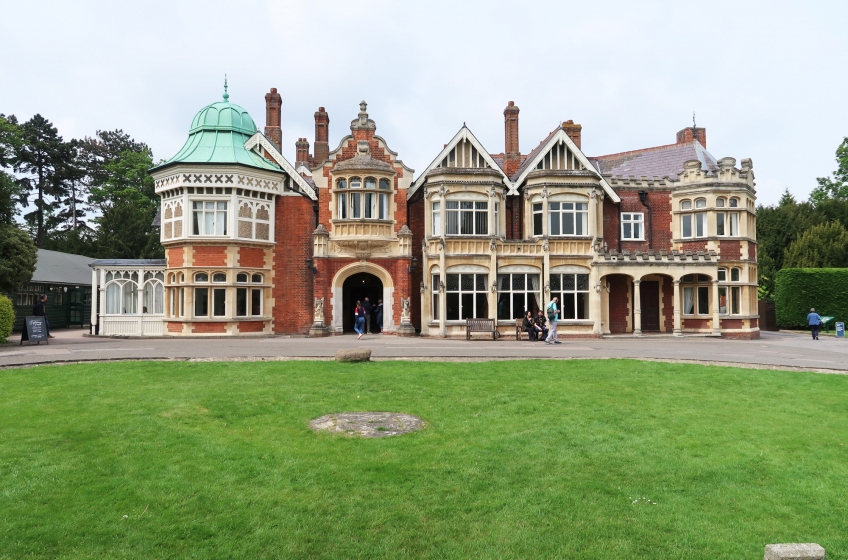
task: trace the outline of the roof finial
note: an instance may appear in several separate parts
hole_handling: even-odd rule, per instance
[[[225,73],[224,90],[223,96],[224,102],[228,102],[229,95],[228,95],[227,91],[228,87],[227,82],[227,76]]]
[[[697,128],[696,123],[695,116],[696,114],[694,110],[693,113],[693,128]]]

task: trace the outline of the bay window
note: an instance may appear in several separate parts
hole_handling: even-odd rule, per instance
[[[513,273],[511,274],[499,274],[497,282],[498,288],[498,308],[497,312],[499,320],[523,318],[527,311],[533,312],[534,316],[541,307],[540,275],[533,273]]]
[[[557,297],[560,302],[560,320],[588,319],[589,315],[588,311],[589,301],[589,274],[582,274],[565,273],[567,274],[550,274],[550,298]]]
[[[582,236],[588,234],[588,203],[568,202],[549,202],[549,235],[554,236]]]
[[[533,229],[533,236],[539,236],[544,235],[543,226],[543,203],[532,203]]]
[[[487,284],[488,274],[460,273],[462,274],[446,274],[446,305],[447,309],[446,320],[464,320],[468,318],[486,318],[488,314],[488,295]]]
[[[488,235],[488,201],[467,201],[463,200],[455,201],[448,200],[446,203],[446,224],[445,233],[448,235]]]
[[[437,236],[442,236],[441,217],[441,202],[435,201],[432,204],[432,235]]]
[[[227,201],[192,201],[193,215],[193,235],[216,235],[220,236],[227,235]]]
[[[683,315],[710,315],[709,306],[710,279],[708,276],[699,274],[691,274],[683,277],[681,281],[683,292]]]

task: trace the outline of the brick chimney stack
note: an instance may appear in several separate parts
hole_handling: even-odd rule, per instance
[[[706,132],[705,128],[697,127],[688,127],[676,133],[676,143],[680,144],[690,143],[697,139],[703,147],[707,148],[706,137]]]
[[[569,120],[562,123],[562,127],[564,131],[574,143],[577,147],[577,148],[582,150],[581,143],[581,139],[582,125],[573,123],[573,120]]]
[[[504,111],[505,123],[505,149],[504,170],[507,176],[511,176],[520,167],[521,159],[519,144],[519,133],[518,122],[519,108],[515,105],[513,101],[509,101],[507,106]]]
[[[278,149],[282,149],[281,112],[282,99],[276,88],[271,88],[270,92],[265,95],[266,107],[266,125],[264,131],[266,137],[276,144]]]
[[[309,161],[309,148],[310,144],[306,138],[298,138],[296,145],[296,165],[302,163],[308,165]]]
[[[327,160],[329,155],[328,129],[330,120],[328,114],[323,107],[319,107],[318,111],[314,113],[315,127],[314,156],[314,160],[316,164],[320,164]]]

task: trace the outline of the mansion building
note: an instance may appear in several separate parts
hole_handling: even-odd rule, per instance
[[[464,337],[466,318],[492,318],[503,336],[515,336],[516,320],[529,311],[536,313],[554,296],[560,301],[559,334],[577,337],[654,333],[711,335],[732,338],[758,338],[755,185],[751,159],[715,158],[706,150],[706,129],[693,126],[679,131],[673,144],[608,155],[588,156],[583,153],[581,124],[562,122],[527,155],[519,150],[519,108],[510,101],[505,110],[505,145],[502,153],[489,152],[465,124],[417,176],[379,134],[364,101],[337,148],[329,149],[329,116],[322,106],[315,114],[315,141],[297,138],[295,163],[282,156],[281,97],[274,87],[266,96],[266,121],[263,133],[243,108],[230,102],[225,88],[223,100],[204,107],[193,119],[185,145],[175,156],[150,170],[161,198],[160,231],[165,260],[100,260],[92,263],[92,325],[98,334],[170,336],[304,334],[322,336],[352,331],[355,302],[368,296],[373,305],[383,300],[383,332],[401,335]]]

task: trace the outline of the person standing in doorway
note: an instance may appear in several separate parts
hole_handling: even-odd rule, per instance
[[[371,318],[373,310],[372,306],[368,297],[364,297],[363,307],[365,311],[365,330],[366,334],[371,334]]]
[[[55,338],[50,332],[49,322],[47,316],[45,308],[45,304],[47,300],[47,294],[42,294],[38,299],[35,304],[32,312],[34,316],[44,317],[45,326],[48,338]]]
[[[818,313],[816,313],[814,308],[811,308],[810,312],[807,317],[808,323],[810,327],[813,340],[818,340],[819,333],[821,326],[822,320]]]
[[[558,298],[554,296],[546,308],[546,313],[548,318],[549,332],[545,342],[548,344],[560,344],[557,334],[557,326],[559,315],[558,302]]]
[[[376,308],[376,317],[377,327],[382,334],[383,330],[383,300],[379,298]]]
[[[365,323],[365,310],[360,300],[357,300],[355,310],[355,317],[354,330],[358,335],[358,339],[362,339],[364,333]]]

